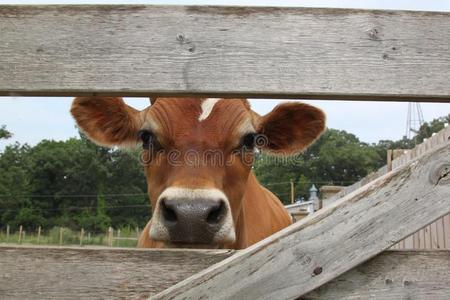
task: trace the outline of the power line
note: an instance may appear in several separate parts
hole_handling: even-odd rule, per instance
[[[149,195],[146,193],[130,193],[128,194],[125,193],[121,194],[58,194],[0,194],[0,198],[14,197],[45,198],[96,198],[100,196],[107,197],[132,197],[143,196],[147,197]],[[340,184],[347,183],[353,184],[356,181],[342,181],[339,180],[335,181],[307,181],[301,182],[307,184],[320,184],[322,183],[327,184],[342,183]],[[290,184],[290,181],[285,181],[283,182],[270,182],[266,184],[262,183],[263,186],[272,186],[279,185]]]
[[[148,194],[146,193],[138,193],[134,194],[64,194],[60,195],[54,194],[11,194],[0,194],[0,198],[9,197],[26,197],[41,198],[50,197],[57,198],[55,197],[62,198],[84,198],[104,196],[105,197],[127,197],[144,196],[148,196]]]
[[[44,209],[36,208],[31,208],[31,209],[39,211],[64,211],[79,210],[92,209],[96,209],[99,207],[95,206],[83,206],[79,207],[75,207],[57,208]],[[140,204],[136,205],[130,205],[110,206],[105,206],[102,208],[108,209],[129,208],[149,208],[152,206],[149,204]],[[10,208],[4,208],[0,209],[0,211],[19,211],[24,208],[26,208],[27,207],[23,207],[21,208],[14,208],[8,209]]]

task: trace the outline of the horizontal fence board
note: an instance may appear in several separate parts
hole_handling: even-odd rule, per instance
[[[303,8],[166,6],[143,6],[79,5],[74,6],[0,6],[0,95],[82,95],[93,94],[139,96],[173,95],[230,96],[280,98],[430,101],[450,101],[450,50],[450,13],[428,12]]]
[[[371,299],[384,299],[388,300],[407,299],[413,300],[418,299],[448,300],[450,293],[450,278],[449,274],[450,266],[450,251],[386,251],[367,262],[345,273],[337,278],[302,297],[300,300]]]
[[[156,299],[294,299],[324,284],[389,248],[428,224],[450,212],[450,142],[379,178],[330,205],[227,259],[187,279],[151,298]]]
[[[231,255],[234,251],[220,250],[174,250],[90,248],[50,247],[20,247],[0,245],[0,299],[142,299],[161,291],[213,264]]]

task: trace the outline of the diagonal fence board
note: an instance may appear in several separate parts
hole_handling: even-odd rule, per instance
[[[340,200],[295,224],[193,276],[155,296],[150,299],[188,299],[192,298],[211,299],[295,299],[318,287],[378,254],[419,229],[450,212],[450,144],[446,144],[377,179],[371,183],[351,193]]]
[[[450,41],[450,13],[309,8],[299,8],[123,5],[27,6],[1,5],[0,13],[0,95],[42,95],[46,96],[100,94],[134,96],[177,95],[238,96],[246,97],[426,101],[450,101],[450,52],[448,48]]]
[[[324,300],[347,299],[380,299],[387,300],[408,299],[412,300],[419,299],[448,300],[450,293],[450,251],[386,251],[361,265],[349,271],[300,298],[299,300]]]
[[[231,250],[191,250],[187,249],[179,250],[129,249],[115,249],[100,247],[95,248],[45,247],[27,246],[23,247],[0,245],[0,299],[133,299],[142,299],[161,291],[213,264],[233,254]]]
[[[382,167],[375,172],[368,175],[352,185],[346,187],[336,194],[326,200],[328,204],[336,201],[366,184],[385,174],[390,170],[406,164],[411,160],[446,143],[450,140],[450,126],[447,126],[440,131],[436,133],[412,149],[408,149],[402,150],[403,154],[392,160],[390,164]],[[450,214],[442,217],[411,235],[393,246],[392,249],[450,249]]]

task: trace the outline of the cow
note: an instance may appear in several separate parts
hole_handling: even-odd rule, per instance
[[[261,116],[254,112],[246,99],[190,98],[153,98],[149,107],[140,111],[128,106],[120,97],[76,97],[72,103],[71,112],[79,128],[90,139],[101,146],[114,147],[129,147],[138,145],[142,146],[141,159],[144,166],[148,188],[148,193],[153,211],[152,216],[139,238],[138,246],[148,248],[220,248],[243,249],[290,225],[292,219],[278,198],[260,184],[251,169],[257,151],[280,156],[290,156],[300,153],[320,136],[325,127],[325,114],[318,108],[299,102],[289,102],[278,105],[268,114]]]

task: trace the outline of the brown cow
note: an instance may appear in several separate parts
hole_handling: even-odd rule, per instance
[[[325,127],[325,114],[320,110],[304,103],[285,103],[276,107],[268,115],[260,116],[252,111],[248,102],[243,99],[158,98],[149,108],[139,111],[125,104],[121,98],[111,97],[79,97],[74,100],[71,111],[79,126],[92,141],[104,146],[128,146],[140,143],[143,147],[142,155],[153,212],[152,218],[145,228],[139,240],[139,247],[201,247],[242,249],[257,242],[291,224],[291,218],[277,197],[259,184],[251,169],[256,147],[268,153],[287,156],[301,152],[321,134]]]

